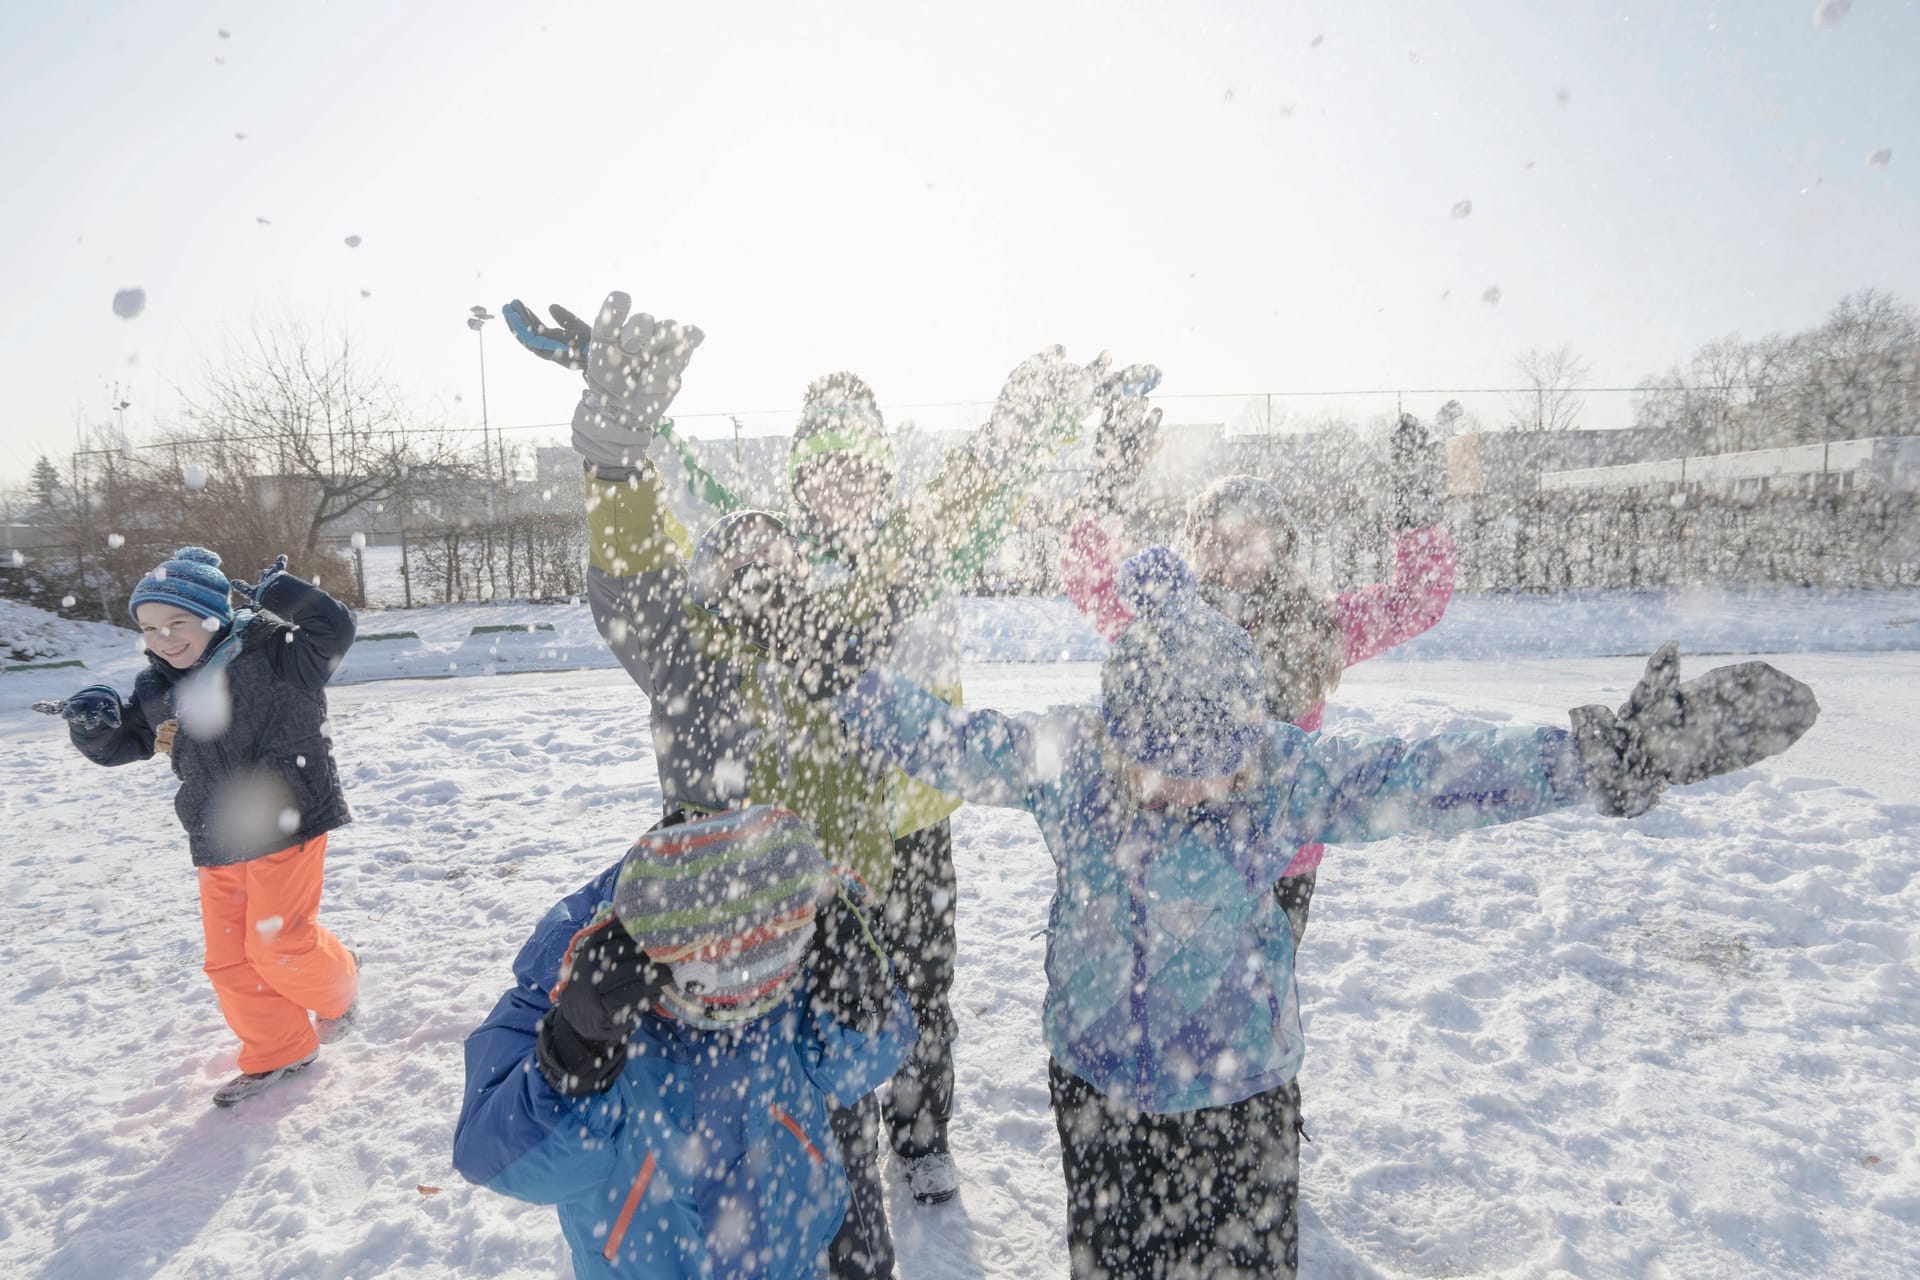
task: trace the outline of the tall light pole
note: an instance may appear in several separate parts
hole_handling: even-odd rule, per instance
[[[486,470],[487,492],[487,516],[490,524],[495,518],[495,497],[492,462],[490,449],[484,356],[484,324],[495,317],[483,306],[475,305],[470,308],[470,316],[467,320],[467,326],[476,333],[479,356],[480,382],[483,418],[482,451]]]

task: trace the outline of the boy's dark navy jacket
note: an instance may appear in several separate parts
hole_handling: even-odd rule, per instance
[[[454,1136],[454,1166],[469,1180],[522,1200],[555,1204],[579,1280],[610,1278],[776,1280],[815,1278],[848,1204],[847,1179],[828,1117],[829,1105],[850,1105],[892,1076],[914,1038],[912,1011],[896,989],[892,1011],[872,1033],[863,1034],[811,1005],[809,976],[786,1002],[738,1031],[695,1031],[649,1012],[629,1040],[626,1068],[607,1092],[575,1099],[557,1094],[535,1065],[536,1032],[572,937],[612,898],[618,862],[549,910],[514,960],[515,985],[466,1041],[466,1092]]]
[[[175,797],[176,812],[187,832],[195,866],[222,866],[245,862],[291,847],[351,821],[326,733],[327,703],[324,688],[356,636],[350,610],[310,583],[282,573],[261,594],[260,609],[240,631],[240,653],[224,668],[231,713],[227,729],[216,736],[196,739],[183,728],[173,738],[170,763],[182,783]],[[70,725],[71,741],[90,759],[111,767],[152,757],[157,725],[179,717],[181,694],[230,635],[223,628],[194,667],[181,672],[153,653],[122,709],[120,725],[88,734]]]

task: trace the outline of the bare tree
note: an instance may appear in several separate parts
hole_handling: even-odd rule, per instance
[[[259,505],[285,509],[296,554],[309,558],[316,553],[325,530],[354,511],[395,498],[410,470],[450,464],[455,450],[446,432],[420,425],[407,410],[395,386],[378,367],[360,354],[348,335],[317,332],[293,321],[256,326],[248,336],[231,342],[209,366],[202,395],[189,403],[188,417],[200,442],[218,444],[220,466],[250,477]]]
[[[1568,342],[1554,348],[1530,348],[1515,356],[1513,367],[1525,390],[1515,395],[1509,402],[1509,424],[1513,429],[1523,431],[1559,431],[1571,429],[1577,425],[1584,402],[1577,389],[1589,375],[1591,369]]]

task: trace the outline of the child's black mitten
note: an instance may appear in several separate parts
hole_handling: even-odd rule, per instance
[[[652,961],[610,912],[574,935],[562,965],[561,980],[552,993],[554,1005],[542,1018],[537,1034],[536,1061],[542,1074],[559,1094],[576,1097],[600,1093],[611,1087],[626,1065],[625,1042],[640,1018],[671,980],[671,970]]]
[[[117,691],[103,684],[86,687],[61,702],[58,713],[77,732],[83,735],[93,735],[121,726],[123,703]]]
[[[1762,661],[1723,666],[1683,685],[1678,678],[1678,645],[1669,642],[1649,659],[1646,672],[1617,713],[1597,704],[1570,711],[1576,745],[1596,808],[1607,816],[1633,817],[1650,809],[1666,785],[1685,785],[1740,769],[1785,750],[1814,724],[1820,709],[1810,687]]]
[[[1402,414],[1391,436],[1389,476],[1391,519],[1395,533],[1425,528],[1442,523],[1446,483],[1444,464],[1440,446],[1430,438],[1424,426],[1410,414]]]
[[[889,961],[870,930],[864,915],[843,890],[817,912],[815,941],[810,960],[811,975],[810,990],[814,1007],[827,1013],[839,1023],[857,1031],[872,1032],[884,1021],[893,1004],[894,979]]]

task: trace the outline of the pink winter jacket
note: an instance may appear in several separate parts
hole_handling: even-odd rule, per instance
[[[1397,533],[1394,543],[1394,564],[1388,581],[1333,595],[1329,602],[1340,622],[1345,648],[1344,662],[1348,667],[1407,641],[1433,626],[1443,616],[1453,589],[1457,557],[1456,546],[1443,525]],[[1062,563],[1062,577],[1069,597],[1107,639],[1115,639],[1133,617],[1115,590],[1114,579],[1123,552],[1119,537],[1094,517],[1079,520],[1070,531]],[[1323,856],[1324,845],[1302,845],[1282,875],[1297,876],[1316,870]],[[1319,730],[1324,718],[1324,702],[1296,722],[1302,730]]]

